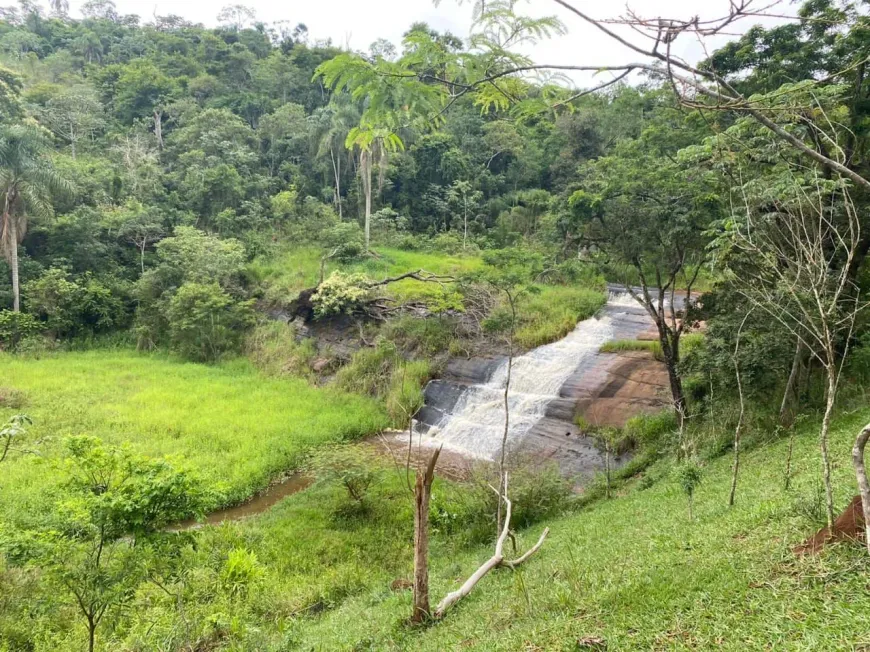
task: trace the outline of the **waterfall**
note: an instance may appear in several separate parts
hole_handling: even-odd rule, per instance
[[[515,358],[512,365],[508,401],[510,419],[507,440],[508,450],[516,448],[530,430],[543,418],[550,403],[558,398],[561,387],[587,357],[596,355],[602,344],[614,338],[614,322],[609,310],[579,323],[564,339],[537,348]],[[449,414],[445,414],[439,422],[425,430],[428,445],[442,445],[471,457],[493,460],[497,457],[501,449],[505,423],[504,393],[509,363],[505,360],[491,374],[487,382],[467,387]],[[611,292],[607,306],[616,310],[637,305],[628,293]]]

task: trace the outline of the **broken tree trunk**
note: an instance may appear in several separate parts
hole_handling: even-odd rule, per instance
[[[436,464],[442,448],[438,448],[432,455],[427,465],[426,469],[418,468],[416,473],[415,494],[414,570],[412,622],[417,623],[423,622],[430,617],[428,556],[429,548],[429,505]]]
[[[526,561],[541,548],[549,532],[549,528],[545,528],[537,543],[525,553],[515,560],[505,560],[503,552],[504,544],[509,534],[512,506],[507,494],[507,473],[501,482],[505,492],[498,497],[505,502],[505,517],[502,530],[496,542],[494,554],[475,571],[463,584],[460,588],[446,595],[438,605],[434,614],[435,619],[441,619],[447,611],[463,598],[470,594],[479,581],[495,568],[502,567],[508,567],[514,569]]]

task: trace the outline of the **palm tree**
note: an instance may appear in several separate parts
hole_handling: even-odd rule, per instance
[[[26,233],[28,216],[47,216],[53,213],[51,201],[52,193],[70,193],[73,187],[58,174],[47,154],[51,148],[50,134],[44,129],[35,125],[14,124],[0,127],[0,205],[2,209],[0,216],[0,248],[11,269],[13,290],[13,311],[20,312],[18,246]]]
[[[345,146],[351,151],[356,150],[359,154],[359,169],[365,196],[365,250],[367,254],[370,249],[370,230],[372,199],[372,168],[377,168],[379,172],[378,185],[379,193],[382,189],[390,153],[403,149],[405,145],[397,133],[385,127],[375,127],[362,123],[349,132],[345,141]]]

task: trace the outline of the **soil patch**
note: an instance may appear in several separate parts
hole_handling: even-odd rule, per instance
[[[362,441],[361,445],[369,447],[377,453],[395,462],[397,466],[404,468],[407,463],[409,449],[407,431],[387,430],[376,435],[369,437]],[[443,448],[435,468],[439,475],[457,481],[468,481],[472,476],[474,467],[483,462],[468,458],[455,451]],[[418,446],[415,441],[411,448],[411,470],[416,469],[420,465],[426,465],[435,449],[425,446]]]
[[[798,555],[808,554],[813,555],[817,554],[828,545],[838,541],[863,541],[865,533],[865,523],[860,495],[854,497],[852,501],[835,521],[833,528],[825,527],[819,530],[816,534],[809,538],[802,544],[794,548],[794,553]]]
[[[24,393],[18,390],[8,387],[0,387],[0,408],[17,409],[24,407],[27,401]]]

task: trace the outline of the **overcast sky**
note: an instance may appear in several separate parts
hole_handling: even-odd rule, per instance
[[[285,21],[291,26],[301,23],[307,25],[311,40],[331,38],[334,44],[364,51],[379,36],[399,45],[404,31],[414,22],[425,22],[439,31],[449,30],[458,36],[467,37],[471,26],[471,1],[443,0],[437,8],[430,0],[264,0],[240,0],[256,12],[256,19],[266,23]],[[568,34],[537,45],[529,53],[537,63],[588,65],[618,64],[637,59],[635,55],[568,12],[551,0],[531,0],[520,9],[534,15],[558,15],[568,27]],[[225,4],[236,4],[240,1],[210,0],[115,0],[119,13],[139,15],[144,23],[150,21],[154,15],[176,14],[195,22],[215,27],[217,14]],[[628,5],[642,16],[663,16],[673,18],[689,18],[701,12],[701,18],[713,18],[727,14],[728,0],[629,0]],[[597,17],[614,17],[624,11],[625,3],[621,0],[575,0],[578,8]],[[694,62],[702,57],[704,50],[684,37],[678,53]],[[744,31],[757,21],[769,25],[780,21],[769,19],[744,19],[734,31]],[[786,1],[776,8],[777,13],[794,14],[795,7]],[[71,14],[77,17],[84,0],[71,0]],[[721,38],[712,45],[718,46],[728,38]]]

